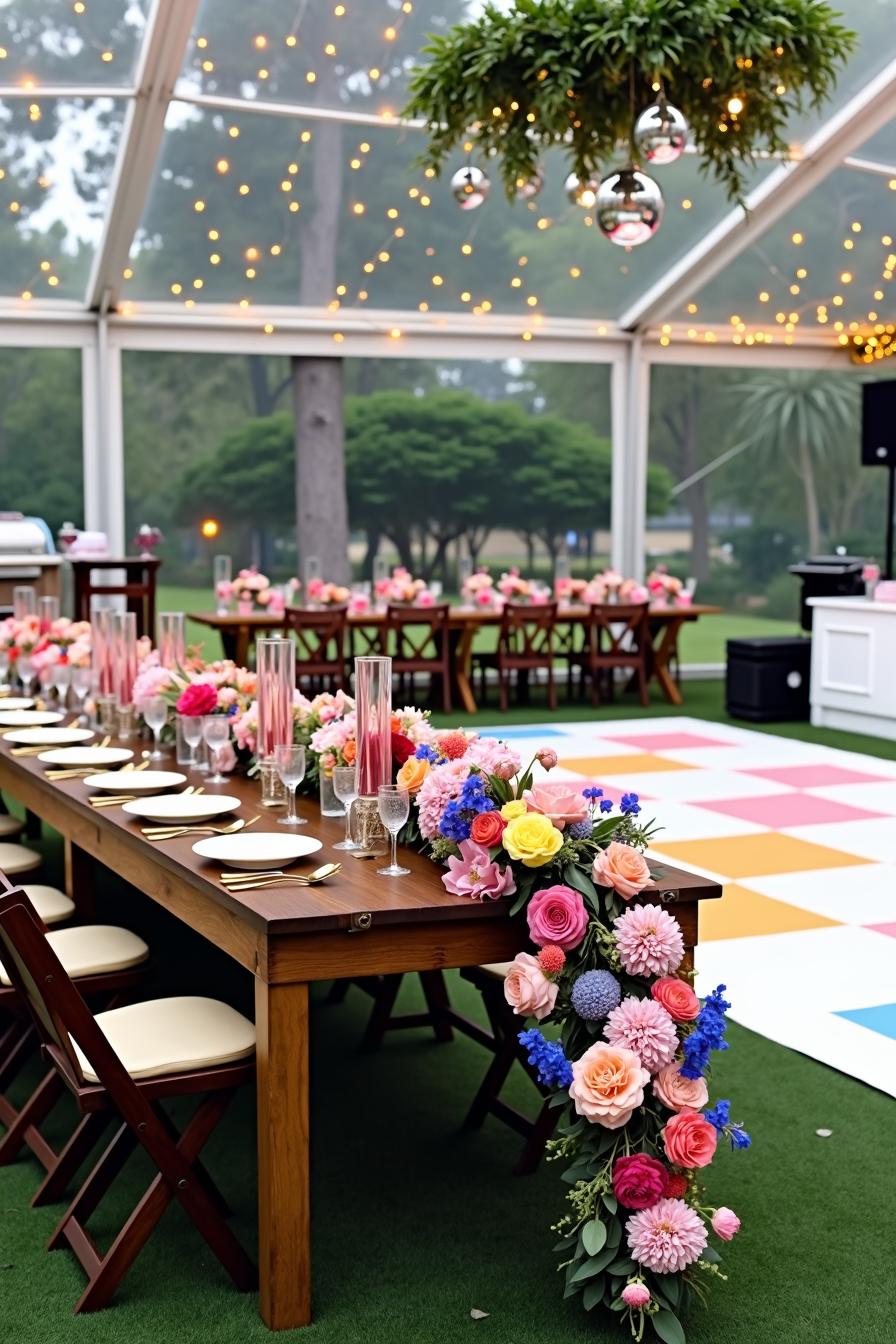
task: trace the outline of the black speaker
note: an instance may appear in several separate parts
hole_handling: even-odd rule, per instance
[[[863,386],[862,448],[862,465],[896,466],[896,379],[868,383]]]

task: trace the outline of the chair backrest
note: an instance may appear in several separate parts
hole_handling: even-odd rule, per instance
[[[554,634],[557,621],[558,605],[555,601],[536,605],[509,602],[503,607],[499,638],[498,652],[500,659],[523,660],[535,664],[539,662],[547,666],[554,658]]]
[[[340,678],[344,677],[347,621],[347,607],[318,608],[286,607],[284,614],[286,629],[292,636],[296,645],[296,667],[297,677],[304,675],[327,675]]]
[[[441,663],[447,655],[449,632],[449,606],[447,602],[427,607],[411,607],[389,603],[387,607],[384,630],[386,652],[398,663]]]
[[[592,604],[586,621],[592,633],[591,651],[599,657],[637,661],[645,652],[649,636],[649,603],[602,603]]]
[[[157,573],[162,561],[154,557],[142,558],[74,558],[71,562],[74,580],[75,620],[91,621],[91,603],[94,596],[120,595],[125,597],[127,610],[136,613],[137,637],[145,635],[155,639],[155,614]],[[123,584],[113,576],[108,583],[97,577],[105,571],[120,571],[126,576]]]

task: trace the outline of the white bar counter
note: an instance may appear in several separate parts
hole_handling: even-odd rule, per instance
[[[807,600],[813,611],[810,700],[812,724],[896,740],[896,603],[875,602],[864,597],[818,597]]]

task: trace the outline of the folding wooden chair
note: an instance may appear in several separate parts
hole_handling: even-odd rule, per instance
[[[451,688],[451,656],[448,602],[421,608],[389,604],[387,608],[384,635],[385,653],[392,657],[392,672],[399,680],[400,691],[404,692],[406,678],[410,681],[410,694],[412,698],[415,675],[427,675],[431,678],[432,698],[436,679],[441,683],[442,711],[447,714],[452,711]]]
[[[557,707],[556,687],[554,677],[554,641],[558,607],[556,602],[534,605],[508,602],[503,609],[497,649],[494,660],[498,675],[501,713],[507,712],[509,703],[509,687],[512,673],[516,671],[518,691],[528,685],[529,672],[547,670],[548,705],[553,712]]]
[[[292,634],[296,645],[296,680],[300,687],[304,681],[310,691],[346,689],[346,651],[347,611],[345,607],[322,609],[287,607],[284,613],[287,631]]]
[[[93,1015],[61,964],[22,889],[12,888],[0,897],[0,954],[14,986],[27,1001],[46,1054],[85,1117],[105,1115],[116,1123],[116,1131],[50,1238],[49,1250],[68,1244],[88,1276],[87,1286],[74,1308],[77,1313],[105,1307],[172,1200],[177,1200],[240,1290],[249,1291],[257,1285],[257,1270],[224,1221],[227,1207],[198,1157],[239,1086],[254,1076],[255,1030],[251,1023],[224,1003],[196,997],[149,1001]],[[129,1156],[139,1145],[158,1171],[107,1251],[101,1253],[85,1226]],[[163,1100],[188,1094],[203,1098],[180,1134],[162,1107]]]
[[[630,671],[638,689],[642,706],[649,707],[648,664],[650,645],[648,603],[602,603],[591,605],[589,615],[584,621],[586,637],[584,650],[573,659],[581,668],[583,679],[589,679],[593,706],[599,705],[602,680],[609,700],[613,695],[613,679],[617,669]]]

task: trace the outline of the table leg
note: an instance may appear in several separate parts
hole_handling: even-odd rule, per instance
[[[668,702],[677,706],[683,705],[683,697],[669,669],[669,662],[676,646],[677,639],[683,620],[672,618],[664,621],[658,633],[658,639],[652,648],[651,663],[651,670]]]
[[[469,622],[463,626],[455,649],[454,660],[454,674],[456,690],[466,714],[477,714],[477,706],[471,683],[472,669],[472,651],[476,630],[475,623]]]
[[[64,888],[67,895],[74,901],[77,914],[83,920],[90,922],[95,918],[95,905],[96,862],[95,857],[74,843],[70,838],[64,840]]]
[[[260,1312],[266,1325],[275,1330],[303,1326],[311,1323],[308,1023],[308,986],[303,983],[273,985],[256,978],[257,1084]]]

